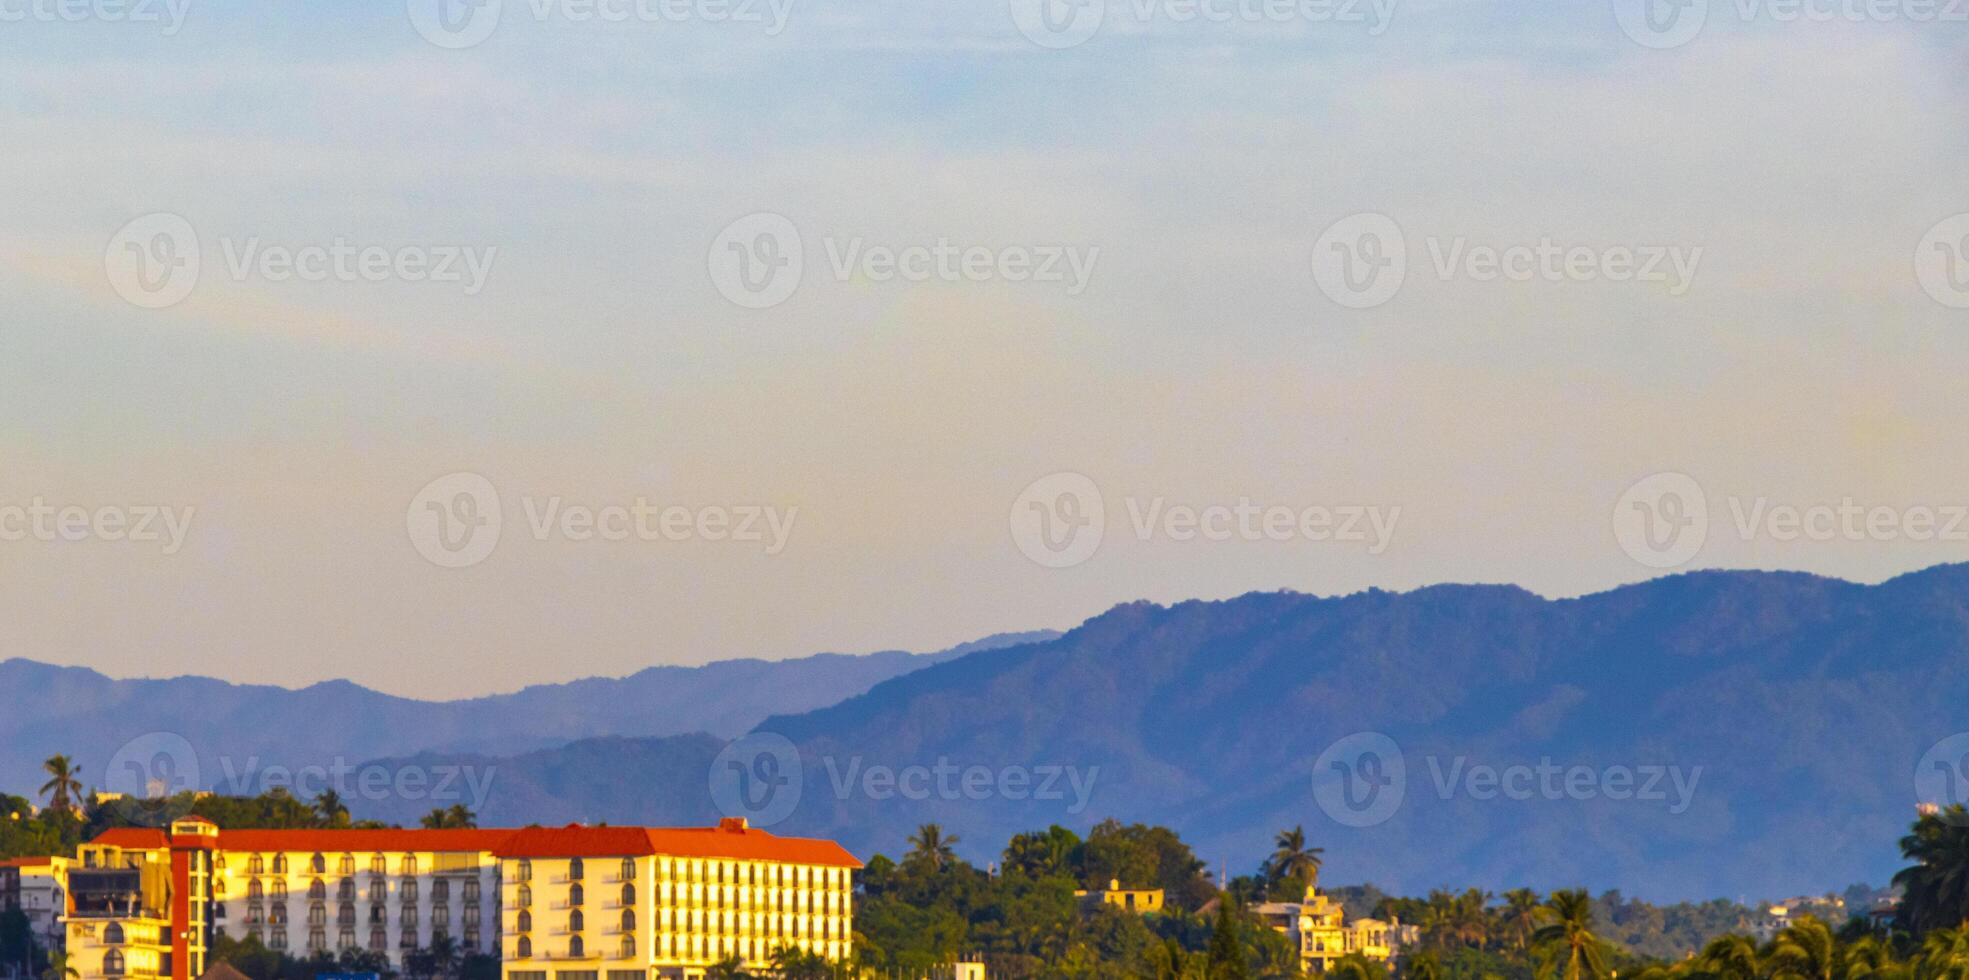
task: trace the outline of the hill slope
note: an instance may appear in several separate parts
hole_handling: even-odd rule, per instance
[[[1776,896],[1883,880],[1899,865],[1893,843],[1912,817],[1915,763],[1935,743],[1969,724],[1969,566],[1943,566],[1871,587],[1799,574],[1716,572],[1681,575],[1577,599],[1550,601],[1515,588],[1449,586],[1338,597],[1259,593],[1221,602],[1121,605],[1052,642],[988,651],[896,678],[837,705],[761,724],[799,746],[799,805],[776,829],[836,836],[861,853],[896,852],[916,824],[937,820],[964,839],[959,849],[983,861],[1013,832],[1057,821],[1083,827],[1106,815],[1176,825],[1212,865],[1255,866],[1276,829],[1301,823],[1328,855],[1327,878],[1415,890],[1446,884],[1618,887],[1649,898]],[[498,822],[596,817],[622,822],[710,816],[711,743],[674,739],[578,744],[503,761],[485,813]],[[1314,798],[1314,762],[1337,738],[1381,732],[1401,747],[1403,799],[1380,821],[1357,827],[1338,820]],[[1056,780],[1057,799],[1032,799],[1054,765],[1080,776]],[[898,785],[870,771],[927,767]],[[1007,767],[1026,767],[1031,781],[999,781]],[[646,789],[622,791],[621,774],[635,773]],[[965,785],[965,767],[987,774]]]

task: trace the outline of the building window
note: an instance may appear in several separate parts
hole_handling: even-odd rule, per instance
[[[405,950],[412,950],[417,948],[417,936],[414,928],[408,928],[400,934],[399,947]]]
[[[463,898],[466,902],[475,903],[480,902],[481,892],[481,886],[478,879],[473,878],[465,881],[463,887]]]
[[[585,957],[585,949],[582,937],[577,935],[570,937],[568,947],[568,956],[571,958],[581,958]]]
[[[480,921],[481,915],[481,910],[479,904],[471,904],[464,907],[463,915],[463,922],[468,927],[477,925]]]
[[[344,878],[338,883],[337,894],[338,900],[345,902],[353,901],[356,896],[356,884],[354,878]]]
[[[387,865],[385,856],[379,853],[372,856],[370,864],[370,872],[375,875],[383,875],[387,874]]]
[[[434,905],[433,911],[432,921],[434,928],[446,928],[449,924],[449,907],[445,905]]]
[[[415,854],[410,855],[405,855],[400,862],[400,873],[404,875],[414,875],[418,873],[418,864]]]
[[[287,862],[285,854],[276,854],[273,861],[272,868],[274,874],[285,874],[288,869]]]
[[[400,887],[401,900],[406,903],[415,903],[418,898],[419,891],[417,882],[413,879],[404,881]]]
[[[517,902],[522,907],[526,907],[532,905],[532,893],[529,885],[523,883],[518,886],[517,893]]]
[[[320,952],[326,950],[327,944],[324,930],[320,928],[314,928],[310,930],[306,948],[311,952]]]
[[[401,907],[399,921],[405,931],[414,931],[418,925],[418,908],[412,904]]]
[[[620,919],[620,929],[624,932],[633,932],[635,928],[635,913],[633,909],[624,909],[621,914]]]
[[[478,929],[468,926],[464,931],[463,938],[464,944],[468,951],[476,951],[480,945],[480,933]]]
[[[249,861],[249,874],[258,875],[265,873],[265,863],[262,855],[254,854]]]
[[[532,931],[532,917],[529,910],[523,909],[519,912],[517,926],[517,931],[523,933]]]
[[[625,934],[621,939],[621,945],[620,958],[633,958],[636,954],[636,943],[634,934]]]
[[[379,879],[372,879],[368,891],[368,900],[373,904],[383,904],[386,900],[387,888],[384,881]]]
[[[431,894],[433,902],[447,902],[449,897],[449,880],[440,877],[433,882]]]
[[[375,927],[370,930],[369,937],[369,946],[371,950],[379,953],[387,951],[387,937],[385,928]]]
[[[268,945],[270,949],[282,951],[288,949],[288,943],[287,934],[284,928],[277,928],[271,933],[271,937]]]
[[[576,909],[570,912],[568,922],[568,927],[570,932],[582,932],[585,928],[585,920],[582,910]]]
[[[314,853],[310,860],[310,872],[317,875],[326,873],[326,865],[325,856],[320,853]]]
[[[524,959],[533,957],[531,940],[525,936],[520,936],[517,942],[517,952],[518,958]]]
[[[351,854],[345,854],[340,859],[338,863],[338,870],[341,875],[353,875],[356,869],[355,864],[355,857]],[[349,945],[353,946],[353,941]]]
[[[124,972],[124,958],[121,951],[112,949],[104,954],[103,961],[103,973],[108,976],[121,976]]]
[[[307,897],[311,900],[324,900],[326,897],[326,889],[325,884],[320,878],[315,878],[310,883]]]
[[[627,881],[633,881],[637,876],[635,862],[634,858],[624,858],[622,861],[619,875],[622,880]]]
[[[571,906],[580,906],[585,904],[585,895],[583,887],[579,882],[570,885],[569,892],[569,897],[568,901]]]
[[[272,879],[271,896],[277,900],[284,900],[288,895],[286,882],[284,877],[277,877]]]
[[[621,895],[621,903],[624,907],[636,905],[636,886],[632,883],[626,883],[622,886]]]
[[[339,905],[337,924],[343,927],[353,927],[357,921],[356,907],[354,901],[344,901]]]
[[[325,907],[321,902],[310,903],[308,914],[308,921],[311,926],[318,926],[325,925],[326,919]]]
[[[515,880],[521,882],[530,881],[531,875],[531,864],[529,859],[521,859],[517,864],[515,875]]]

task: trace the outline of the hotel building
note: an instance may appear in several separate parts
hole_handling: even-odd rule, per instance
[[[734,956],[749,966],[764,966],[782,946],[841,961],[851,955],[852,873],[861,863],[834,842],[778,837],[732,819],[704,829],[566,827],[513,830],[219,830],[200,818],[189,818],[160,829],[114,829],[83,845],[68,869],[67,949],[83,980],[126,978],[191,980],[203,974],[212,937],[254,938],[299,958],[357,948],[385,954],[400,968],[407,953],[448,940],[457,950],[501,957],[504,980],[695,980],[713,963]]]

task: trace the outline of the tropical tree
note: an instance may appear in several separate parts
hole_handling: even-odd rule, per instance
[[[314,799],[313,808],[324,823],[331,827],[340,828],[350,826],[350,812],[337,792],[332,789],[326,789]]]
[[[1514,948],[1522,953],[1529,950],[1532,936],[1539,925],[1538,911],[1541,901],[1536,892],[1527,888],[1517,888],[1503,893],[1504,905],[1500,912],[1503,928],[1510,937]]]
[[[1209,977],[1213,980],[1248,980],[1249,967],[1239,935],[1237,912],[1232,901],[1227,899],[1220,902],[1217,919],[1208,945]]]
[[[421,826],[426,829],[471,829],[476,827],[476,819],[470,810],[460,803],[448,808],[435,808],[420,819]]]
[[[1445,974],[1440,960],[1434,952],[1422,951],[1407,958],[1402,973],[1404,980],[1443,980]]]
[[[71,811],[82,792],[82,786],[78,778],[81,771],[68,756],[59,754],[44,761],[43,768],[52,778],[40,788],[40,793],[49,797],[49,804],[52,809],[65,813]]]
[[[733,954],[707,967],[705,976],[707,980],[751,980],[752,976],[746,969],[742,961],[737,955]]]
[[[1308,848],[1302,825],[1280,831],[1275,838],[1275,849],[1267,863],[1270,881],[1275,884],[1288,879],[1305,882],[1309,885],[1315,883],[1323,862],[1323,848]]]
[[[1347,954],[1341,957],[1328,969],[1326,976],[1332,980],[1387,980],[1388,972],[1384,963],[1369,959],[1359,952]]]
[[[1605,942],[1593,933],[1592,901],[1584,890],[1555,891],[1541,910],[1541,919],[1546,923],[1533,934],[1532,942],[1539,958],[1536,974],[1540,980],[1596,980],[1609,975]]]
[[[1957,803],[1944,809],[1923,813],[1899,843],[1904,857],[1917,863],[1897,873],[1892,882],[1904,892],[1899,914],[1901,925],[1918,936],[1934,929],[1957,929],[1969,921],[1969,811]]]
[[[953,845],[961,840],[955,835],[946,835],[939,824],[929,823],[920,826],[915,834],[911,835],[907,840],[913,847],[905,858],[905,862],[923,862],[928,864],[932,870],[940,871],[955,860]]]
[[[1942,928],[1931,930],[1923,939],[1919,950],[1920,966],[1919,975],[1925,980],[1969,980],[1969,928]]]
[[[1731,934],[1717,937],[1705,945],[1696,958],[1696,965],[1700,970],[1713,976],[1718,980],[1759,980],[1761,973],[1758,950],[1752,940],[1746,936]]]
[[[1765,956],[1766,969],[1772,980],[1833,980],[1840,971],[1840,950],[1831,930],[1817,916],[1805,915],[1777,932]]]
[[[79,980],[81,973],[72,965],[69,953],[58,951],[54,951],[49,954],[49,964],[41,975],[42,980]]]

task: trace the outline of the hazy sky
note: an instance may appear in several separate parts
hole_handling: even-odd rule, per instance
[[[1756,0],[1694,0],[1678,22],[1592,2],[1398,1],[1393,10],[1271,0],[1131,0],[953,0],[601,0],[521,0],[438,12],[431,1],[253,5],[192,0],[174,32],[165,6],[0,2],[0,653],[142,676],[196,673],[291,686],[339,676],[408,696],[455,696],[665,663],[948,645],[996,631],[1070,625],[1117,602],[1485,581],[1572,595],[1658,574],[1618,532],[1623,512],[1689,525],[1637,480],[1686,473],[1707,502],[1706,536],[1662,567],[1782,567],[1870,580],[1969,555],[1969,523],[1944,534],[1969,494],[1969,219],[1969,110],[1969,22],[1914,22],[1921,0],[1788,21]],[[1782,509],[1848,501],[1870,516],[1793,535]],[[1249,505],[1192,536],[1180,508]],[[1545,256],[1521,250],[1493,277],[1482,251],[1552,242]],[[641,502],[601,517],[616,540],[585,540],[583,512]],[[1028,558],[1037,519],[1066,550]]]

